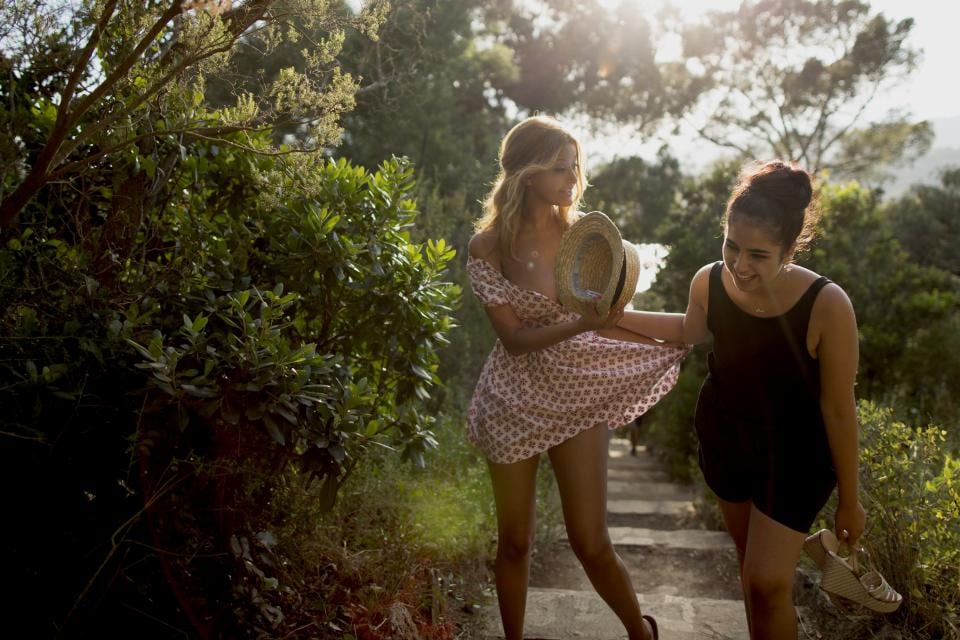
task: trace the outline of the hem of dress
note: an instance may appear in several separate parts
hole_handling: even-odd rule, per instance
[[[589,429],[605,424],[608,431],[614,430],[622,426],[628,425],[649,411],[653,407],[649,407],[641,411],[631,411],[624,415],[634,417],[626,419],[622,422],[613,423],[609,422],[605,423],[599,422],[579,429],[574,433],[549,444],[546,448],[538,450],[524,457],[498,459],[488,453],[480,443],[478,439],[474,437],[469,428],[466,435],[467,440],[488,460],[497,464],[510,464],[523,461],[540,455],[578,435]]]

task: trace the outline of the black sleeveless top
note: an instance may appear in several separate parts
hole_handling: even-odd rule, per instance
[[[806,532],[827,500],[837,482],[820,404],[820,374],[817,360],[809,355],[806,345],[812,307],[820,290],[830,281],[824,277],[817,278],[791,309],[776,317],[756,317],[744,311],[731,300],[721,282],[722,263],[715,264],[710,272],[707,323],[714,338],[713,350],[708,357],[709,372],[701,388],[694,422],[699,441],[700,465],[707,483],[720,498],[732,502],[751,500],[758,509],[775,520],[799,532]]]
[[[822,276],[812,283],[794,306],[780,316],[758,317],[741,310],[728,295],[721,280],[723,265],[718,261],[710,272],[707,324],[714,337],[713,350],[709,357],[709,378],[716,389],[716,409],[721,416],[751,424],[760,429],[775,427],[778,432],[801,427],[806,436],[821,434],[825,445],[825,433],[820,405],[820,378],[818,362],[809,353],[806,345],[810,316],[817,293],[831,281]]]

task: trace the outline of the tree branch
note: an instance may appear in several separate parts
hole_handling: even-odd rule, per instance
[[[867,107],[874,99],[878,91],[880,82],[878,80],[874,85],[873,89],[868,97],[863,103],[847,125],[839,129],[835,135],[830,139],[828,143],[821,148],[817,158],[821,161],[827,150],[831,147],[851,130],[859,121],[862,115],[865,111]]]
[[[100,38],[115,10],[118,0],[109,0],[104,7],[103,12],[77,62],[73,70],[66,86],[61,96],[61,101],[55,128],[66,120],[68,109],[78,84],[99,42]]]
[[[154,25],[133,51],[92,93],[81,99],[75,107],[63,100],[58,110],[57,122],[33,166],[25,178],[10,195],[0,202],[0,228],[9,226],[22,209],[49,180],[48,172],[57,157],[68,134],[92,105],[118,82],[130,69],[167,23],[182,12],[180,0],[174,0],[171,6]],[[101,32],[96,28],[90,39],[99,39]]]
[[[92,92],[79,102],[71,119],[70,126],[74,126],[90,107],[112,88],[121,78],[125,77],[130,70],[142,56],[146,50],[155,40],[164,27],[182,12],[180,0],[175,0],[171,6],[155,23],[134,49],[108,77]]]

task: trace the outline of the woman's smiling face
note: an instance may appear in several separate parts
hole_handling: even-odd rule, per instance
[[[722,252],[724,264],[736,288],[744,292],[754,292],[769,285],[777,276],[788,257],[788,253],[774,238],[772,233],[763,224],[755,222],[744,215],[730,215],[726,230]]]
[[[528,189],[528,195],[542,202],[553,205],[566,207],[571,206],[577,196],[579,168],[576,145],[570,144],[564,147],[551,168],[538,173],[531,179]]]

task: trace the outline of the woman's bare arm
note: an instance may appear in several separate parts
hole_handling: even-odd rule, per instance
[[[499,305],[485,306],[487,316],[505,349],[512,355],[518,355],[535,351],[549,347],[586,331],[608,329],[616,326],[617,321],[622,317],[622,309],[613,309],[605,316],[595,313],[587,313],[574,320],[544,327],[525,327],[510,304]],[[499,269],[499,264],[495,257],[495,242],[490,235],[480,235],[472,237],[468,249],[474,258],[487,260],[495,268]]]
[[[836,528],[839,535],[845,529],[849,534],[848,542],[854,544],[864,529],[865,514],[859,503],[859,463],[859,430],[854,389],[859,353],[857,324],[853,307],[844,291],[836,285],[830,284],[822,290],[815,303],[816,325],[821,328],[817,350],[821,382],[820,403],[833,462],[837,473],[839,502],[836,517]]]
[[[691,282],[687,309],[685,314],[675,313],[637,311],[626,311],[618,326],[659,341],[686,344],[697,344],[705,341],[709,335],[706,317],[710,270],[713,265],[706,265],[695,274]]]

